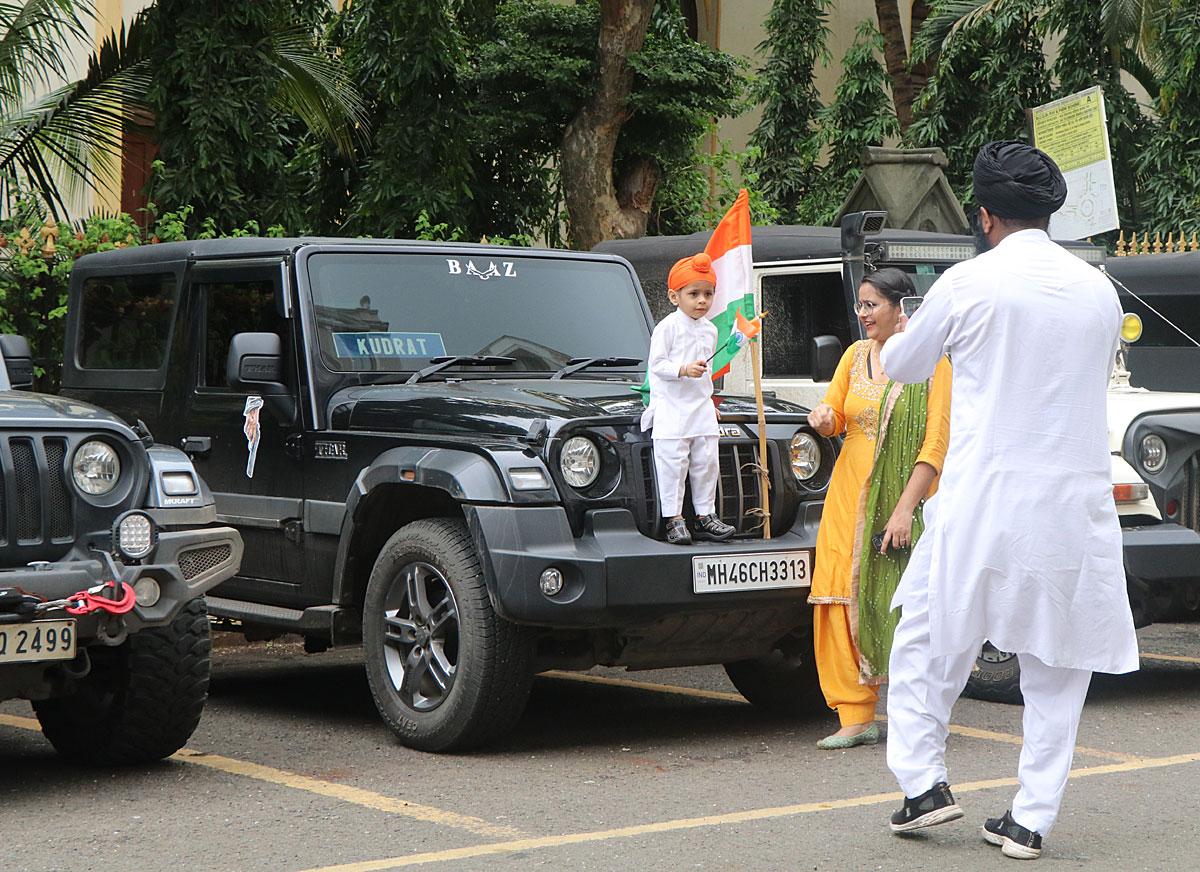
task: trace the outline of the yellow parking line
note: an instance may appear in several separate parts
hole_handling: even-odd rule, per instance
[[[493,838],[519,838],[525,834],[515,828],[493,824],[481,819],[376,793],[372,791],[322,780],[255,763],[184,748],[170,758],[178,761],[282,786],[373,809],[430,823],[468,831],[476,835]],[[38,732],[40,728],[37,719],[0,714],[0,724]]]
[[[1200,658],[1177,655],[1171,655],[1143,652],[1139,655],[1144,659],[1174,662],[1180,662],[1196,664],[1200,664]]]
[[[646,682],[635,680],[556,670],[550,670],[542,673],[542,677],[586,683],[627,688],[681,696],[747,704],[747,700],[741,694]]]
[[[462,848],[322,867],[307,872],[377,872],[424,864],[509,854],[545,848],[551,848],[699,828],[720,826],[848,808],[899,802],[903,797],[898,791],[835,800],[766,808],[701,817],[677,819],[597,831],[497,842]],[[1077,778],[1200,762],[1200,753],[1144,759],[1073,770],[1070,777]],[[963,783],[953,787],[956,795],[1016,785],[1016,778],[1000,778]]]
[[[744,697],[736,693],[715,691],[588,674],[553,670],[541,674],[550,678],[634,689],[652,692],[744,704],[748,704]],[[950,732],[962,736],[1020,746],[1023,738],[1017,735],[957,725],[949,725]],[[1076,746],[1076,753],[1116,761],[1134,761],[1142,759],[1141,756],[1081,746]],[[885,722],[887,716],[877,715],[876,719]]]

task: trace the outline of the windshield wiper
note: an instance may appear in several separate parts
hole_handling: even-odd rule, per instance
[[[510,365],[516,362],[515,358],[502,356],[453,355],[455,356],[441,356],[432,358],[430,366],[423,368],[416,372],[406,380],[404,384],[414,384],[433,374],[452,366],[493,366]]]
[[[579,371],[592,367],[625,367],[641,365],[642,360],[637,358],[616,356],[618,357],[600,357],[572,358],[568,366],[564,367],[551,376],[551,380],[559,380],[564,379]]]

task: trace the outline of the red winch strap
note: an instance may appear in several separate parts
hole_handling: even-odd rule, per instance
[[[87,590],[79,592],[68,597],[69,603],[65,607],[66,612],[73,615],[86,615],[99,610],[119,615],[131,611],[135,604],[135,593],[131,586],[123,582],[109,582],[104,585],[104,590],[119,588],[122,594],[120,599],[115,600],[103,595],[96,595]]]

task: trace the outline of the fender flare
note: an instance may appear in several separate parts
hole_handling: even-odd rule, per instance
[[[353,588],[348,582],[347,573],[351,546],[358,523],[358,511],[364,500],[375,488],[384,485],[412,485],[441,490],[457,503],[511,503],[510,492],[493,462],[484,454],[457,449],[422,446],[407,446],[389,449],[378,456],[372,464],[361,471],[347,496],[335,563],[332,602],[344,605],[352,604]]]

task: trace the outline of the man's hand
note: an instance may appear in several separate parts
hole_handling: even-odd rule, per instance
[[[835,417],[833,409],[828,404],[820,403],[808,414],[808,424],[822,436],[833,436],[835,425]]]
[[[707,368],[706,362],[702,360],[698,360],[687,364],[680,368],[679,373],[680,377],[695,378],[701,377],[705,372]]]

